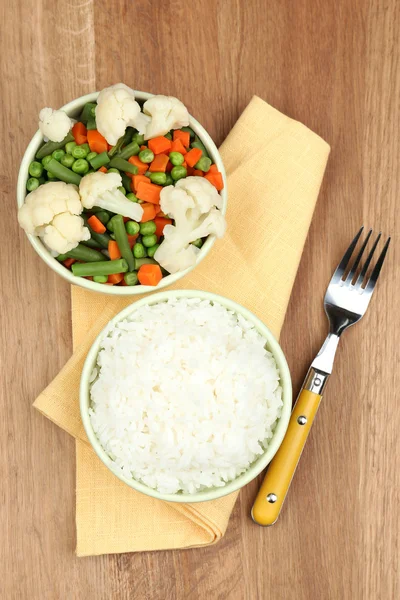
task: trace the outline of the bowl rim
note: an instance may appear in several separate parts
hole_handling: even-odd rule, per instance
[[[168,502],[193,503],[214,500],[235,492],[249,483],[268,465],[276,453],[283,440],[288,426],[292,408],[292,386],[289,368],[283,350],[269,328],[257,317],[250,311],[241,305],[225,297],[209,292],[197,290],[166,290],[136,301],[126,307],[111,319],[97,336],[86,356],[81,375],[79,393],[79,400],[81,417],[86,434],[93,449],[99,458],[111,472],[130,487],[148,496]],[[113,469],[113,461],[103,449],[92,428],[88,411],[90,402],[89,390],[90,386],[90,377],[97,358],[101,340],[108,329],[138,309],[147,304],[156,304],[172,298],[196,298],[205,299],[216,302],[242,316],[252,323],[265,339],[268,349],[273,355],[280,373],[283,405],[281,415],[276,425],[271,439],[265,452],[251,465],[249,469],[232,481],[222,487],[211,488],[192,494],[183,493],[171,494],[163,494],[134,479],[129,479]]]
[[[198,254],[195,264],[187,269],[164,277],[157,286],[108,286],[75,276],[54,258],[45,247],[39,237],[24,233],[37,253],[51,269],[71,284],[88,290],[116,296],[137,296],[154,292],[169,286],[181,279],[196,267],[209,253],[216,240],[215,234],[209,236]],[[23,155],[20,165],[17,182],[17,208],[22,207],[27,194],[26,187],[29,165],[43,141],[43,136],[39,129],[31,139]],[[224,187],[220,193],[222,200],[222,207],[221,211],[225,216],[227,208],[227,185],[225,169],[219,152],[212,138],[201,124],[189,114],[189,125],[202,140],[223,177]],[[70,101],[60,108],[69,114],[73,114],[80,109],[87,103],[96,100],[100,92],[93,92]],[[155,94],[134,90],[135,98],[140,101],[144,101],[150,98]]]

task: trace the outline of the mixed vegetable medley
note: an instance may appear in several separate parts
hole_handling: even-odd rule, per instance
[[[163,276],[183,270],[193,265],[206,237],[211,234],[222,237],[227,226],[221,211],[222,201],[219,191],[223,189],[223,177],[209,156],[203,143],[189,126],[189,115],[185,106],[174,97],[154,96],[140,106],[130,88],[121,83],[102,90],[96,103],[86,103],[77,122],[73,120],[63,111],[44,108],[39,114],[39,128],[47,141],[39,149],[29,167],[29,177],[26,183],[28,194],[18,214],[19,223],[27,233],[38,236],[57,259],[75,275],[108,285],[157,285]]]

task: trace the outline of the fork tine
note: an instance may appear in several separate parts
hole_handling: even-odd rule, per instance
[[[350,285],[354,277],[363,254],[370,238],[372,233],[372,229],[370,229],[367,236],[364,241],[356,258],[352,267],[347,276],[345,282],[346,280]]]
[[[357,287],[359,290],[365,278],[368,268],[370,264],[375,251],[380,239],[382,234],[380,232],[377,237],[367,257],[365,264],[364,264],[360,273],[354,285],[356,287]]]
[[[367,293],[372,294],[381,270],[383,264],[385,259],[386,255],[391,239],[390,236],[386,242],[384,247],[372,272],[367,285],[364,292]]]
[[[362,226],[352,241],[335,271],[332,277],[332,282],[335,281],[335,282],[341,279],[345,271],[355,247],[362,233],[364,226]]]

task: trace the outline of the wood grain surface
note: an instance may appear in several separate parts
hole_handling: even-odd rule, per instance
[[[94,599],[183,600],[208,599],[384,600],[399,598],[399,386],[399,248],[400,72],[399,49],[400,4],[395,0],[268,0],[205,0],[197,3],[174,0],[109,1],[73,0],[0,0],[1,128],[3,138],[0,177],[2,233],[1,256],[0,543],[0,599]],[[281,341],[291,368],[296,390],[327,329],[321,301],[331,272],[360,223],[395,236],[376,294],[365,319],[344,336],[337,363],[282,514],[276,526],[265,530],[253,524],[248,514],[259,483],[254,482],[242,491],[224,540],[210,548],[79,559],[75,558],[74,489],[74,440],[31,408],[34,398],[58,372],[71,354],[70,287],[49,270],[34,252],[16,223],[15,190],[19,162],[36,125],[40,107],[61,105],[75,97],[121,80],[137,89],[179,96],[220,144],[254,93],[316,131],[331,144],[332,153],[290,304]]]

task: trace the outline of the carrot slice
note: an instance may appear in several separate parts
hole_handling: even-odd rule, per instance
[[[121,282],[124,277],[124,273],[119,273],[117,274],[112,274],[108,276],[108,280],[107,283],[117,284]]]
[[[159,237],[163,235],[163,231],[165,226],[169,224],[173,224],[171,219],[168,219],[163,217],[157,216],[153,219],[156,225],[156,229],[155,234]]]
[[[173,167],[172,163],[169,160],[166,167],[166,173],[170,173]]]
[[[118,246],[117,242],[111,239],[108,243],[108,250],[110,257],[111,260],[115,260],[121,258],[121,253]]]
[[[173,141],[171,147],[171,152],[179,152],[184,155],[187,153],[187,150],[180,139],[177,139]]]
[[[144,264],[139,268],[138,273],[138,277],[139,281],[142,285],[155,286],[160,282],[162,278],[162,274],[160,266],[156,264]]]
[[[141,152],[142,150],[146,150],[149,148],[145,145],[141,145],[140,148]]]
[[[106,167],[104,166],[101,167],[97,170],[104,173],[105,173],[109,172],[108,171]]]
[[[165,172],[167,165],[169,161],[168,155],[164,154],[159,154],[157,155],[156,155],[149,168],[150,172]]]
[[[128,242],[131,249],[134,245],[137,239],[139,234],[131,235],[127,234]]]
[[[155,155],[167,152],[169,152],[171,148],[171,141],[167,138],[163,136],[159,136],[149,140],[148,145],[149,148]]]
[[[209,169],[208,173],[216,173],[218,172],[218,168],[216,164],[212,164]]]
[[[132,176],[132,181],[135,194],[137,192],[137,188],[140,182],[149,183],[149,178],[143,175],[136,175]]]
[[[69,258],[65,260],[64,259],[63,263],[65,267],[70,268],[73,263],[77,261],[75,260],[77,259]]]
[[[102,152],[107,152],[108,148],[108,143],[104,137],[99,131],[95,130],[87,130],[87,139],[91,152],[95,152],[99,154],[104,153]]]
[[[143,175],[147,170],[148,169],[148,165],[147,164],[142,162],[137,156],[132,156],[128,159],[131,164],[135,165],[138,169],[138,173],[139,175]]]
[[[191,167],[195,167],[194,166],[202,156],[202,152],[201,150],[197,148],[192,148],[185,156],[185,160],[187,164]]]
[[[89,225],[93,230],[95,232],[100,234],[105,232],[106,228],[100,220],[94,215],[93,215],[87,221]]]
[[[148,203],[142,203],[141,206],[143,210],[143,215],[141,219],[141,222],[146,222],[154,219],[156,215],[156,208],[154,204]]]
[[[203,171],[196,169],[193,170],[193,175],[196,176],[201,176],[201,178],[204,174]]]
[[[175,130],[173,133],[173,141],[180,140],[185,147],[188,148],[190,144],[190,136],[189,132],[184,131],[180,130]]]
[[[155,204],[159,204],[160,197],[160,193],[163,188],[160,186],[151,183],[139,182],[137,190],[137,197],[141,200]]]
[[[223,175],[219,172],[215,173],[208,173],[203,177],[209,181],[215,186],[218,191],[221,191],[224,187],[224,185],[222,176]]]
[[[75,141],[77,145],[81,145],[87,142],[87,130],[85,126],[82,122],[76,122],[72,128],[72,134],[74,137]]]

